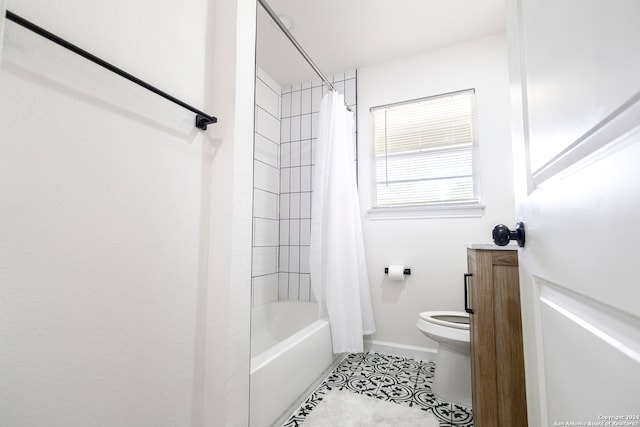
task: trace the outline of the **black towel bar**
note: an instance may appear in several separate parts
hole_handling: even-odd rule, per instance
[[[207,125],[217,123],[217,118],[201,111],[140,79],[111,64],[83,49],[38,26],[27,20],[7,10],[6,13],[6,18],[31,31],[95,63],[112,72],[117,74],[138,85],[196,114],[195,121],[195,126],[200,129],[207,130]]]

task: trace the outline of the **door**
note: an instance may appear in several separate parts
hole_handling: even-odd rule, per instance
[[[510,74],[513,102],[513,129],[516,160],[517,220],[525,223],[526,243],[519,251],[520,275],[529,426],[588,425],[640,425],[640,239],[640,49],[640,2],[636,0],[508,0],[508,29]]]

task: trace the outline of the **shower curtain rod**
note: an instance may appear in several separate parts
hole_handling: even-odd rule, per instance
[[[208,124],[212,124],[217,122],[217,118],[201,111],[140,79],[111,64],[83,49],[38,26],[27,20],[7,10],[5,15],[7,19],[53,42],[118,75],[192,112],[196,114],[195,121],[195,126],[200,129],[206,130]]]
[[[258,0],[258,1],[283,32],[313,69],[324,82],[334,91],[336,90],[334,86],[321,71],[289,31],[283,23],[276,14],[266,2],[266,0]]]

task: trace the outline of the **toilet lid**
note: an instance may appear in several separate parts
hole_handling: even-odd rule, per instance
[[[432,311],[430,312],[424,312],[419,315],[425,321],[444,326],[469,330],[469,316],[467,312],[445,311]]]

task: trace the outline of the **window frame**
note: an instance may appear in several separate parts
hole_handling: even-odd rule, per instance
[[[483,215],[485,206],[481,203],[479,179],[480,175],[477,155],[479,142],[477,125],[478,121],[476,94],[475,88],[466,89],[382,105],[370,107],[372,147],[371,166],[372,184],[372,206],[368,213],[370,219],[401,219],[479,217]],[[378,110],[436,99],[463,93],[470,92],[472,96],[472,121],[472,143],[470,148],[471,158],[471,171],[473,198],[461,201],[437,201],[414,204],[408,204],[385,206],[378,206],[378,184],[377,173],[378,159],[376,155],[375,143],[376,139],[374,113]],[[434,153],[444,152],[457,149],[446,146],[434,149]]]

